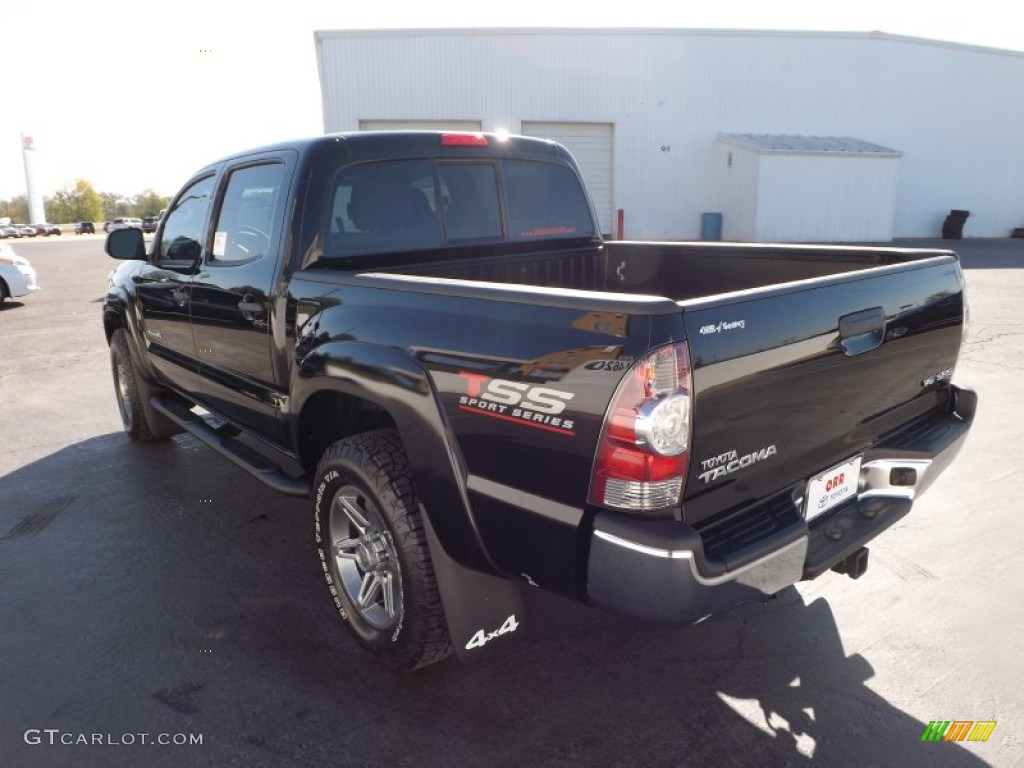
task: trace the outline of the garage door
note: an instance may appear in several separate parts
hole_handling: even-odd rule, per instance
[[[556,140],[568,148],[579,164],[587,187],[596,207],[602,231],[607,235],[612,233],[613,211],[613,125],[606,123],[548,123],[523,121],[522,134]]]
[[[412,120],[359,120],[360,130],[431,130],[481,132],[481,121],[462,121],[458,120],[444,121]]]

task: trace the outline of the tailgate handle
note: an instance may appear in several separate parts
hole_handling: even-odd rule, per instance
[[[845,315],[839,318],[839,331],[840,343],[844,352],[848,356],[853,356],[873,350],[881,345],[885,337],[886,316],[883,307],[876,307]]]

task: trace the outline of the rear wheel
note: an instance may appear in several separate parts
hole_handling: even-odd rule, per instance
[[[394,667],[410,671],[440,661],[451,652],[447,626],[420,516],[411,474],[398,434],[392,429],[364,433],[333,443],[320,461],[314,486],[315,539],[320,562],[333,603],[354,637],[365,649]]]

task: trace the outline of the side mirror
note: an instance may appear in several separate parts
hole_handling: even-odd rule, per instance
[[[106,253],[114,259],[127,260],[146,260],[146,254],[144,238],[141,230],[134,228],[127,228],[112,231],[108,235],[105,246]]]

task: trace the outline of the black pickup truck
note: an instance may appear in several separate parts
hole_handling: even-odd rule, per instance
[[[278,491],[312,498],[311,551],[338,612],[360,644],[394,666],[412,670],[455,653],[467,659],[522,636],[522,589],[529,585],[645,620],[684,624],[832,570],[858,578],[867,566],[866,543],[909,512],[913,501],[960,449],[974,416],[976,395],[951,383],[965,326],[964,280],[955,253],[887,248],[603,241],[573,158],[554,141],[480,134],[399,132],[331,135],[242,153],[201,169],[173,200],[148,249],[137,228],[111,232],[106,252],[126,262],[113,273],[103,312],[124,431],[138,441],[188,432]]]

